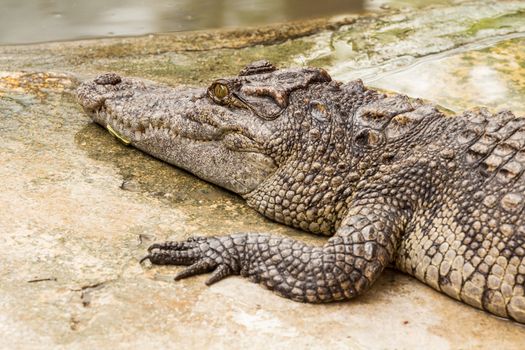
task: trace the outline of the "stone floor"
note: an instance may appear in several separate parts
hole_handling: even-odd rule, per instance
[[[524,3],[519,1],[495,2],[465,26],[471,29],[465,40],[424,55],[418,53],[422,45],[418,38],[405,38],[404,51],[385,55],[383,42],[356,41],[354,30],[368,30],[368,38],[386,34],[377,13],[361,17],[303,23],[286,29],[271,27],[260,29],[264,43],[239,31],[207,33],[207,40],[202,33],[36,45],[0,47],[0,295],[0,349],[69,348],[77,349],[172,348],[246,348],[413,349],[524,349],[525,327],[465,306],[398,272],[388,270],[367,294],[349,302],[320,305],[299,304],[281,298],[236,276],[209,287],[204,286],[205,275],[175,283],[172,278],[178,269],[137,263],[150,243],[171,238],[180,239],[199,233],[205,235],[252,231],[286,235],[321,245],[324,240],[263,219],[235,196],[121,144],[87,119],[71,95],[79,80],[109,70],[174,84],[182,82],[198,84],[212,76],[235,73],[239,66],[254,58],[269,57],[282,66],[303,60],[324,65],[336,78],[347,80],[361,75],[371,85],[434,100],[450,110],[482,105],[494,108],[506,106],[525,114]],[[382,14],[400,25],[416,18],[436,16],[433,8],[414,12],[393,10]],[[184,41],[212,40],[217,45],[197,51],[184,49]],[[343,43],[366,43],[367,58],[357,57]],[[477,2],[459,2],[440,11],[468,12]],[[471,28],[484,24],[482,39]],[[458,40],[461,25],[448,37]],[[326,43],[339,41],[329,52],[325,50]],[[443,20],[442,29],[451,25]]]

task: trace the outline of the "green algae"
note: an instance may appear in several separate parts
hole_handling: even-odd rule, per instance
[[[525,3],[518,1],[507,1],[505,2],[484,2],[484,7],[476,2],[463,2],[454,6],[436,5],[422,12],[410,10],[396,11],[372,18],[368,17],[361,18],[351,25],[344,26],[330,34],[328,38],[318,35],[318,43],[315,50],[306,55],[308,64],[322,66],[329,69],[335,77],[344,80],[351,80],[365,73],[365,80],[375,75],[409,66],[433,55],[442,55],[455,50],[473,50],[504,40],[504,36],[517,35],[525,32]]]
[[[520,10],[513,13],[507,14],[491,18],[487,18],[479,20],[478,22],[474,23],[465,31],[465,35],[470,36],[475,36],[479,34],[484,31],[489,31],[512,28],[520,24],[522,25],[525,18],[525,10]]]
[[[505,109],[510,109],[519,115],[525,115],[525,68],[522,63],[525,59],[525,38],[517,38],[503,41],[492,46],[477,50],[473,50],[425,61],[401,71],[386,73],[370,82],[372,86],[393,90],[417,97],[424,97],[455,111],[459,111],[471,108],[475,106],[485,106],[494,111]]]
[[[258,45],[240,50],[224,49],[200,52],[169,53],[152,57],[128,59],[124,61],[120,60],[107,61],[94,67],[98,70],[109,70],[128,75],[140,76],[170,84],[183,83],[198,84],[207,83],[218,77],[235,74],[243,68],[247,62],[263,59],[267,59],[280,66],[288,66],[293,63],[292,59],[298,55],[308,51],[314,44],[300,40],[290,40],[280,44],[269,46]]]

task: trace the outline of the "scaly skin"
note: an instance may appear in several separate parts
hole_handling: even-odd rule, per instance
[[[525,323],[525,120],[505,111],[491,116],[486,110],[479,109],[449,118],[431,105],[399,95],[388,96],[363,86],[359,80],[344,84],[333,82],[324,70],[312,68],[277,70],[268,62],[255,62],[244,69],[239,76],[217,80],[208,89],[172,88],[107,74],[85,83],[78,90],[78,98],[87,113],[98,123],[113,130],[121,139],[150,154],[189,171],[204,179],[233,191],[244,197],[249,205],[270,219],[314,233],[332,236],[323,247],[315,247],[290,239],[254,233],[215,237],[196,237],[183,242],[169,242],[152,245],[146,258],[155,264],[189,265],[176,279],[212,271],[209,285],[229,275],[240,274],[290,299],[307,302],[326,302],[352,298],[365,292],[389,264],[458,300],[500,316]]]

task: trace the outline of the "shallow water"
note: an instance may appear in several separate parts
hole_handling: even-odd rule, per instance
[[[355,13],[392,7],[420,7],[430,4],[450,3],[452,0],[322,0],[175,0],[153,0],[149,1],[139,0],[92,0],[88,1],[74,0],[34,0],[30,1],[10,0],[0,0],[0,44],[15,44],[119,36],[141,35],[151,33],[209,29],[213,28],[242,27],[333,15]]]
[[[245,0],[154,0],[150,1],[138,0],[92,0],[88,1],[70,0],[36,0],[30,1],[8,0],[0,0],[0,44],[10,44],[99,37],[137,35],[150,33],[194,30],[263,24],[343,13],[356,13],[364,9],[362,0],[325,0],[321,3],[315,0]]]

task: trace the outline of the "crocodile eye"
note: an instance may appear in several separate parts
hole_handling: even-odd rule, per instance
[[[213,89],[213,93],[216,98],[221,99],[225,98],[229,93],[229,90],[227,86],[223,84],[218,83],[214,85]]]

